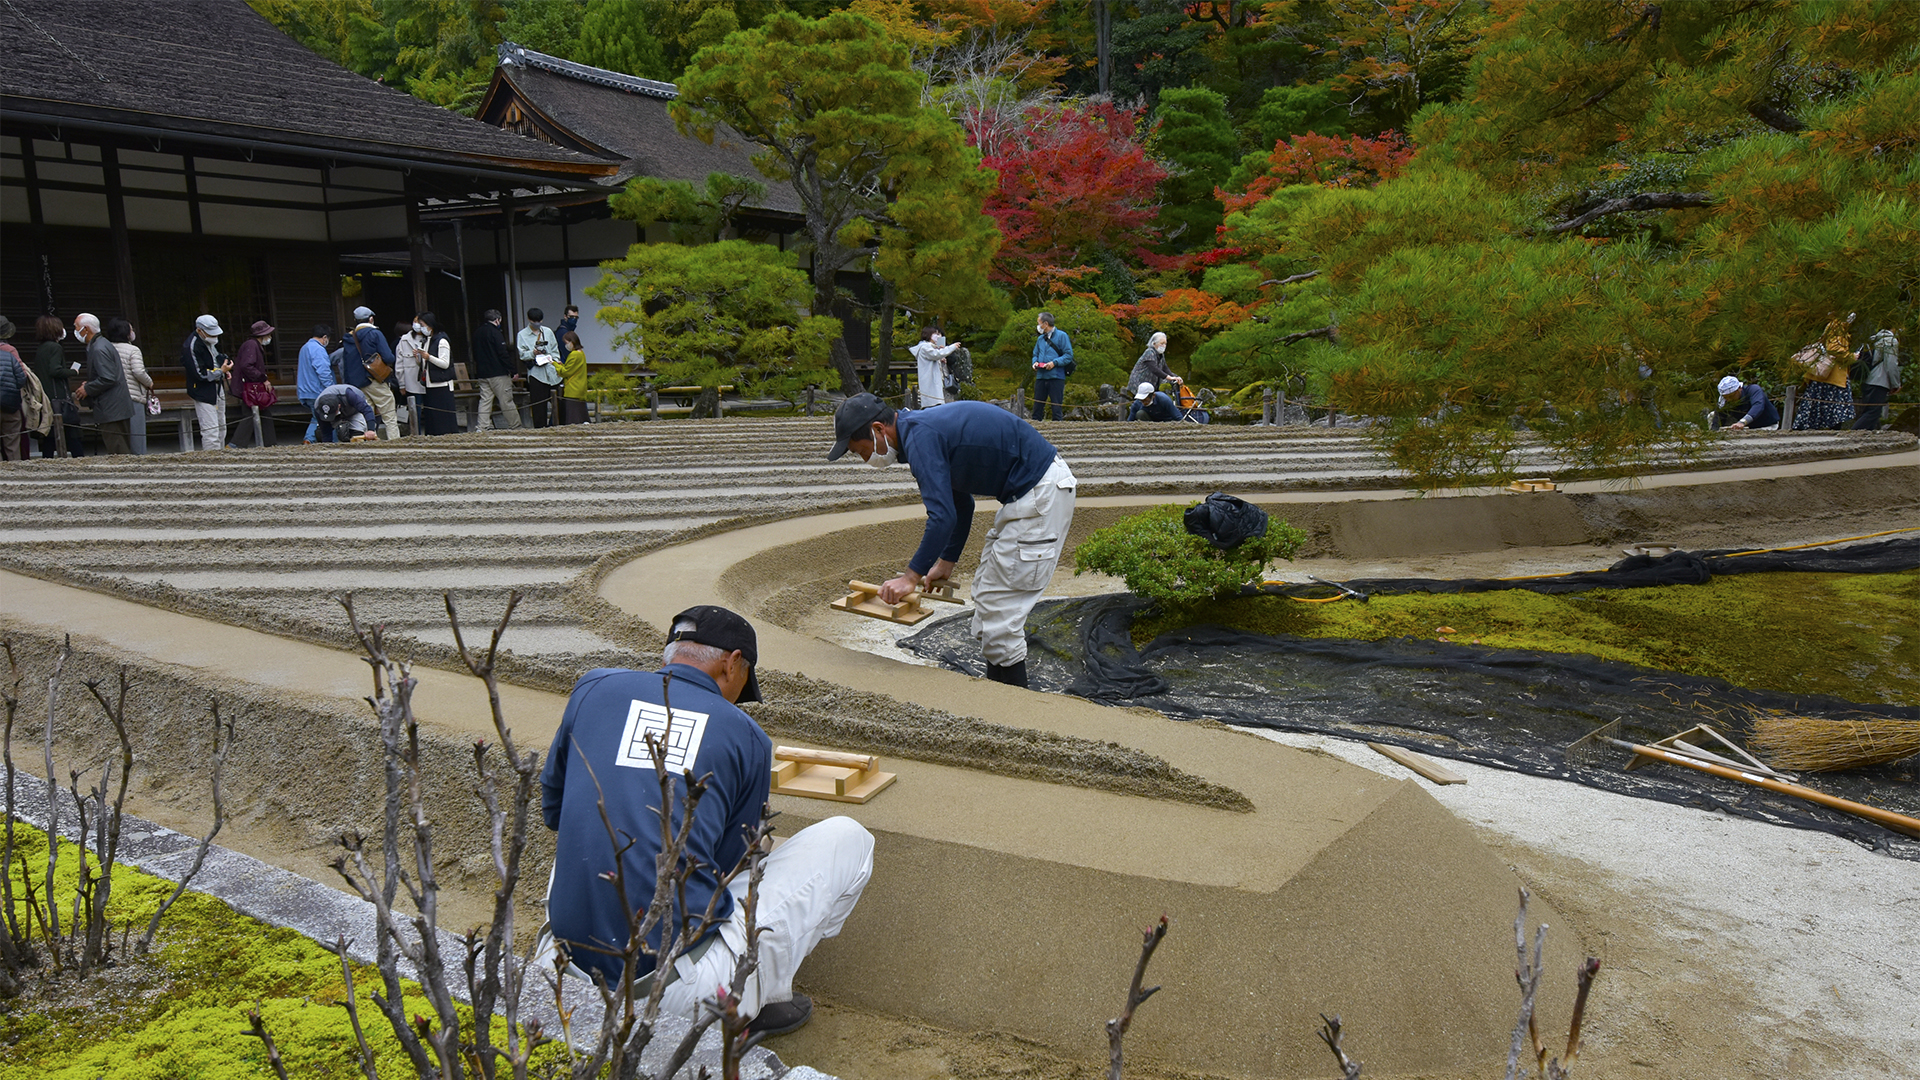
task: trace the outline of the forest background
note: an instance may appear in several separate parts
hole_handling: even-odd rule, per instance
[[[1075,341],[1078,386],[1121,383],[1149,332],[1166,331],[1174,369],[1193,382],[1244,395],[1269,387],[1371,418],[1386,448],[1426,486],[1504,475],[1525,432],[1584,465],[1615,469],[1698,443],[1715,380],[1729,373],[1778,389],[1805,378],[1789,359],[1836,315],[1858,311],[1853,346],[1883,326],[1911,341],[1920,273],[1920,5],[1898,0],[1273,0],[251,0],[255,8],[318,54],[451,109],[477,104],[502,39],[594,66],[681,84],[676,119],[695,135],[727,123],[762,145],[757,182],[794,184],[808,210],[817,317],[831,304],[834,268],[873,272],[883,358],[893,351],[894,328],[938,323],[987,362],[1024,375],[1036,310],[1051,309]],[[630,215],[675,206],[711,225],[715,200],[643,181],[614,201]],[[836,342],[843,389],[854,378]]]

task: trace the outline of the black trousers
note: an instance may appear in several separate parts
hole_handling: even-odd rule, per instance
[[[551,426],[549,419],[549,404],[555,396],[555,387],[531,377],[526,380],[533,428],[542,428]],[[558,406],[553,410],[557,420]]]
[[[1860,409],[1857,417],[1850,427],[1855,430],[1877,430],[1880,426],[1890,392],[1888,387],[1866,384],[1856,403],[1864,403],[1866,407]]]
[[[1038,421],[1046,418],[1044,414],[1046,406],[1050,400],[1052,407],[1052,420],[1059,420],[1063,418],[1064,379],[1036,379],[1034,385],[1034,401],[1031,419]]]

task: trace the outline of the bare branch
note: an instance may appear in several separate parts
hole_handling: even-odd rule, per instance
[[[1609,201],[1576,217],[1546,228],[1547,233],[1560,233],[1577,229],[1601,217],[1617,213],[1658,209],[1678,209],[1711,206],[1715,201],[1714,196],[1707,192],[1680,193],[1676,192],[1651,192]]]
[[[1749,115],[1776,130],[1787,133],[1796,134],[1807,129],[1807,123],[1784,111],[1756,100],[1748,105],[1746,110]]]
[[[1144,932],[1141,952],[1129,988],[1123,1012],[1120,1017],[1108,1021],[1107,1025],[1110,1053],[1109,1080],[1121,1080],[1123,1060],[1123,1039],[1131,1024],[1135,1010],[1161,988],[1157,985],[1143,990],[1142,985],[1148,964],[1169,929],[1167,917],[1163,914],[1158,921]]]
[[[265,1048],[270,1066],[279,1080],[288,1080],[288,1074],[280,1056],[279,1050],[265,1026],[259,1007],[257,1005],[247,1013],[250,1027],[241,1033],[260,1039]]]
[[[1334,324],[1319,328],[1288,334],[1281,339],[1279,344],[1283,346],[1291,345],[1302,340],[1313,338],[1331,339],[1336,330]]]
[[[366,1080],[379,1080],[374,1054],[369,1045],[359,1018],[351,963],[347,951],[349,942],[342,936],[337,939],[333,950],[339,959],[344,982],[345,1000],[338,1003],[347,1013],[356,1041],[357,1064]]]
[[[1260,288],[1272,285],[1285,285],[1307,280],[1317,277],[1322,271],[1315,270],[1282,278],[1267,279],[1260,282],[1255,288]]]
[[[222,784],[225,763],[232,744],[232,726],[229,721],[223,728],[216,699],[212,705],[214,750],[211,782],[214,820],[211,828],[198,844],[193,862],[168,898],[159,905],[152,916],[145,932],[135,945],[136,954],[145,955],[151,948],[163,917],[184,892],[202,867],[213,840],[224,824],[224,806]]]
[[[71,654],[70,635],[66,635],[48,679],[47,716],[43,744],[43,750],[47,779],[47,805],[48,823],[45,831],[48,847],[48,864],[44,879],[47,914],[43,927],[57,962],[61,937],[60,924],[53,893],[60,838],[58,822],[59,787],[54,765],[52,747],[59,686],[65,663]]]
[[[1342,1071],[1342,1080],[1358,1080],[1362,1071],[1362,1064],[1358,1061],[1350,1058],[1345,1052],[1342,1045],[1343,1033],[1340,1017],[1336,1015],[1330,1018],[1322,1014],[1323,1025],[1317,1034],[1334,1055]]]

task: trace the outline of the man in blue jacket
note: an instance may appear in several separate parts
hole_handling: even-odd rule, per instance
[[[1052,419],[1061,420],[1065,381],[1074,363],[1071,341],[1066,332],[1056,329],[1052,313],[1040,311],[1036,319],[1036,339],[1032,355],[1032,366],[1035,378],[1032,417],[1036,421],[1045,419],[1044,412],[1047,402],[1052,402]]]
[[[707,789],[696,807],[686,855],[687,876],[670,919],[700,918],[712,904],[718,927],[685,949],[665,979],[662,1012],[692,1018],[730,979],[746,947],[747,874],[723,880],[746,857],[749,838],[766,811],[772,762],[771,740],[736,703],[758,701],[757,636],[748,621],[725,608],[701,605],[674,616],[660,672],[597,668],[582,676],[572,691],[541,776],[543,820],[556,833],[554,869],[547,901],[550,930],[575,969],[615,987],[622,977],[633,912],[644,914],[655,893],[661,794],[647,735],[663,742],[665,766],[674,775],[675,811],[685,807],[687,773],[704,781]],[[872,869],[873,837],[851,818],[833,817],[801,830],[767,856],[754,914],[759,937],[757,969],[743,987],[738,1007],[754,1031],[774,1035],[798,1028],[810,1018],[811,1002],[791,989],[798,966],[821,940],[837,935],[859,898]],[[655,925],[635,961],[635,979],[655,977],[655,957],[665,945],[665,925]]]
[[[969,538],[976,496],[991,496],[1001,503],[972,583],[972,635],[982,643],[987,679],[1023,687],[1027,686],[1025,621],[1053,575],[1071,525],[1077,481],[1057,450],[1030,425],[997,406],[982,402],[957,401],[924,411],[894,410],[869,393],[848,398],[836,416],[836,442],[827,459],[836,461],[850,449],[875,468],[907,463],[917,482],[928,517],[922,540],[903,573],[883,584],[880,598],[890,604],[904,598],[923,582],[936,583],[949,578]]]
[[[398,418],[395,397],[389,381],[396,358],[385,335],[373,322],[376,313],[363,305],[354,310],[355,325],[343,342],[342,369],[343,381],[361,390],[378,413],[385,439],[399,439]],[[376,378],[370,368],[376,361],[385,365],[388,372],[387,378]]]
[[[297,365],[297,393],[301,403],[311,415],[313,407],[321,393],[334,383],[329,351],[332,329],[331,325],[322,323],[314,326],[309,340],[299,351]],[[311,420],[303,441],[313,444],[317,437],[317,420]]]
[[[1725,376],[1717,384],[1719,411],[1724,425],[1730,429],[1770,429],[1778,426],[1781,418],[1778,409],[1769,399],[1764,389],[1758,383],[1744,383],[1736,376]],[[1727,422],[1727,417],[1739,412],[1738,418]]]

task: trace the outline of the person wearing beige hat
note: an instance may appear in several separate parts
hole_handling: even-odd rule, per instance
[[[194,401],[202,451],[224,448],[226,431],[226,388],[233,365],[231,358],[219,351],[217,343],[224,330],[214,316],[208,314],[197,317],[194,330],[181,346],[181,365],[185,373],[187,393]]]
[[[244,446],[254,442],[253,411],[258,406],[262,412],[258,443],[262,447],[276,444],[270,417],[265,411],[276,401],[266,362],[267,348],[271,343],[275,328],[264,320],[259,320],[250,325],[248,338],[239,345],[233,361],[232,379],[235,387],[234,402],[240,409],[240,421],[231,428],[233,445]]]

